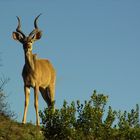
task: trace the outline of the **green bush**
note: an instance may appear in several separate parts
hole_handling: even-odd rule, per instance
[[[83,104],[79,102],[81,101],[73,102],[69,105],[65,100],[61,109],[56,109],[55,112],[51,109],[46,108],[43,112],[41,110],[40,112],[40,116],[42,120],[42,130],[44,135],[46,139],[51,140],[105,140],[139,140],[140,138],[139,112],[139,107],[140,106],[136,105],[136,109],[132,109],[130,112],[124,111],[125,112],[117,111],[113,110],[111,106],[108,107],[108,109],[105,108],[109,97],[102,94],[98,94],[95,90],[89,101],[85,101]]]

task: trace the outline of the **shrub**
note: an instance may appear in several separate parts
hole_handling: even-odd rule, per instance
[[[42,120],[42,130],[44,135],[46,139],[53,140],[92,140],[127,140],[133,140],[140,139],[139,116],[139,107],[140,106],[136,105],[136,110],[132,109],[130,113],[126,111],[122,112],[113,110],[111,106],[108,107],[107,111],[105,111],[106,109],[106,105],[109,97],[102,94],[98,94],[94,90],[93,94],[89,100],[90,101],[85,101],[83,105],[80,101],[74,102],[73,102],[69,105],[65,100],[61,109],[56,109],[55,112],[51,109],[46,108],[43,112],[41,110],[40,112],[40,116]]]
[[[4,78],[0,78],[0,115],[11,118],[12,117],[16,115],[10,110],[10,106],[9,105],[6,101],[7,96],[6,95],[4,91],[4,87],[7,83],[9,80],[9,79]]]

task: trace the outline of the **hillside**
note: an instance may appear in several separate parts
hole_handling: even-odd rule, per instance
[[[12,120],[2,115],[0,115],[0,140],[42,140],[44,139],[42,134],[40,130],[40,128],[38,128],[32,124],[31,123],[25,124],[27,125],[22,125],[22,124]]]

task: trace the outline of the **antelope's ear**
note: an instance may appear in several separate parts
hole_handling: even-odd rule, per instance
[[[12,35],[12,36],[14,40],[22,42],[23,40],[23,38],[21,34],[17,32],[13,32]]]
[[[33,37],[32,39],[35,41],[40,39],[42,36],[42,31],[38,31]]]

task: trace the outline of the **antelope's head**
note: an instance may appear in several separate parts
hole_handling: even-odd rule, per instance
[[[18,25],[16,29],[16,32],[12,32],[14,33],[12,35],[14,40],[18,41],[23,44],[23,48],[25,52],[32,51],[32,45],[35,41],[40,39],[42,35],[42,33],[39,29],[37,25],[37,21],[39,17],[41,14],[37,16],[34,21],[34,27],[35,27],[31,33],[27,36],[21,31],[21,24],[20,19],[21,18],[17,17],[18,23]]]

